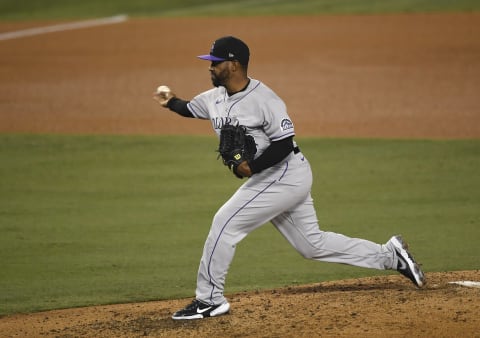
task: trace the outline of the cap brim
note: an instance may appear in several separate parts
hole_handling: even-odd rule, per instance
[[[203,55],[197,56],[199,58],[203,60],[214,61],[225,61],[226,59],[218,57],[208,54],[207,55]]]

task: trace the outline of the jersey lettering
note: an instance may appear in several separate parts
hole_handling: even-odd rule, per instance
[[[211,119],[213,128],[216,129],[220,129],[226,124],[232,124],[232,118],[227,116],[228,117],[215,117]]]

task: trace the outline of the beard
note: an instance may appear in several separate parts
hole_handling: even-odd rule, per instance
[[[214,87],[218,87],[222,85],[222,84],[219,80],[218,78],[213,75],[212,76],[211,78],[212,84]]]
[[[229,75],[227,70],[224,70],[217,74],[211,73],[211,80],[214,87],[225,86],[226,83],[228,79]]]

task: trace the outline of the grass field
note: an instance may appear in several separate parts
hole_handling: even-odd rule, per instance
[[[314,14],[379,13],[450,11],[480,11],[480,1],[474,0],[373,0],[368,1],[350,0],[249,0],[232,1],[206,0],[200,2],[195,0],[181,0],[177,1],[159,0],[139,0],[135,1],[123,0],[86,0],[82,1],[66,0],[45,0],[41,1],[27,0],[22,1],[12,0],[1,0],[0,5],[0,20],[27,20],[99,17],[121,14],[127,14],[133,16],[201,16],[224,15],[236,16],[241,15],[310,15]]]
[[[0,262],[0,314],[85,305],[193,296],[197,266],[213,213],[242,182],[236,179],[216,160],[216,139],[211,137],[11,135],[0,135]],[[313,193],[320,222],[323,229],[384,242],[393,234],[403,233],[428,272],[478,268],[478,257],[480,186],[480,141],[425,141],[300,139],[299,143],[312,163],[315,179]],[[302,259],[271,226],[264,226],[240,244],[227,281],[227,292],[305,283],[359,276],[379,275],[379,271],[309,261]]]

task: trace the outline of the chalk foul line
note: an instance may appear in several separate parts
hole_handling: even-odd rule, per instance
[[[470,287],[480,288],[480,282],[472,281],[452,281],[454,282],[449,282],[449,284],[454,284],[463,286]]]
[[[40,27],[16,31],[3,33],[0,33],[0,40],[5,40],[37,35],[54,32],[58,32],[62,31],[86,28],[103,25],[106,25],[124,22],[128,19],[128,15],[119,15],[115,16],[104,18],[88,20],[76,22],[61,24],[43,27]]]

